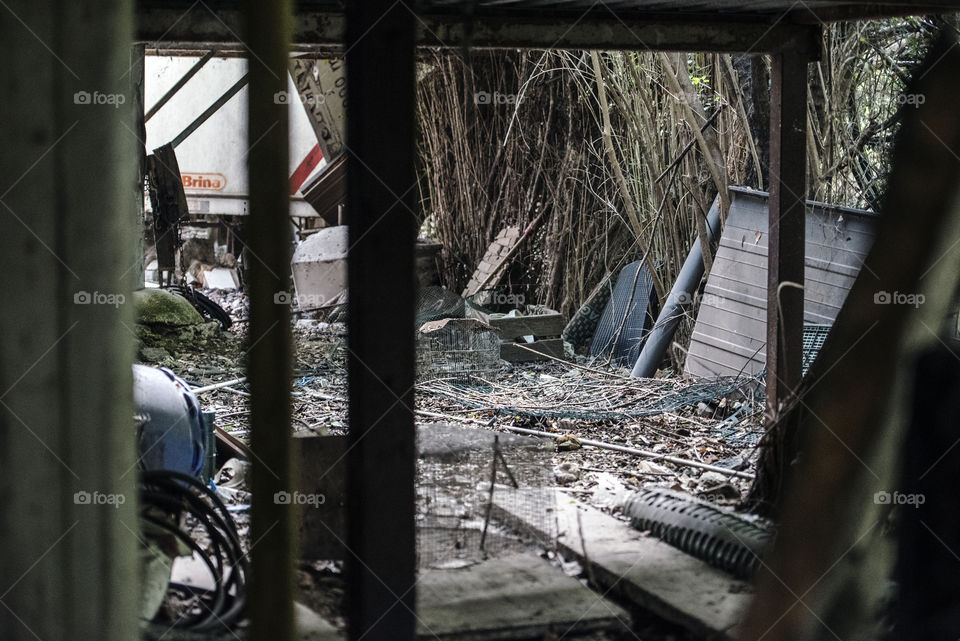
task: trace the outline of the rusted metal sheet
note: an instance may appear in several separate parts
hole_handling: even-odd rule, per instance
[[[731,208],[712,270],[706,285],[685,365],[685,374],[693,376],[757,374],[766,364],[766,346],[768,215],[768,193],[731,187]],[[831,324],[836,317],[874,239],[878,217],[875,213],[806,201],[804,322]]]

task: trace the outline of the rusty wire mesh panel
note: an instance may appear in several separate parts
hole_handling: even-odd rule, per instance
[[[483,559],[522,549],[553,548],[556,537],[556,502],[552,474],[552,443],[526,437],[493,433],[482,429],[443,424],[420,427],[418,434],[417,505],[417,544],[418,566],[424,568],[465,566]],[[491,479],[495,472],[495,480],[491,494]]]

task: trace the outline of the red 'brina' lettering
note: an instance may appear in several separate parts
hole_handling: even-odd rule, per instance
[[[185,173],[181,175],[182,182],[185,189],[213,190],[218,191],[223,190],[226,184],[225,177],[219,174]]]

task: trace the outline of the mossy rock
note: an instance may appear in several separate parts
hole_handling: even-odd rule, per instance
[[[137,322],[145,325],[154,326],[161,325],[165,326],[180,327],[202,324],[204,320],[197,310],[184,297],[159,289],[143,289],[134,292],[134,298]]]

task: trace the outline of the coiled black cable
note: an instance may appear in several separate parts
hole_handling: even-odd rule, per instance
[[[199,590],[195,587],[171,583],[169,587],[189,591],[198,597],[200,611],[179,617],[171,626],[200,631],[228,630],[239,620],[244,608],[247,564],[232,517],[215,493],[194,477],[178,472],[163,470],[141,471],[139,484],[141,517],[146,522],[175,537],[199,557],[214,578],[214,590]],[[151,508],[173,515],[189,514],[204,529],[211,543],[207,551],[175,522],[158,516]]]

